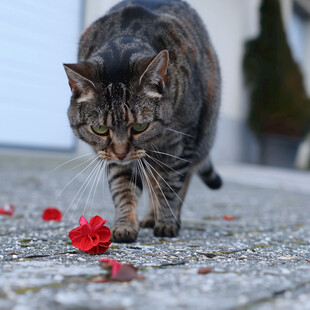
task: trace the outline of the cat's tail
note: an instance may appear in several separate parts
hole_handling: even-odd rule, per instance
[[[221,178],[218,173],[214,170],[214,168],[210,159],[208,157],[208,159],[204,161],[200,167],[199,166],[198,174],[204,183],[210,188],[215,190],[221,188],[221,187],[223,183]]]

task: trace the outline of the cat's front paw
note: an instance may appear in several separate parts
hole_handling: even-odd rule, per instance
[[[117,224],[111,228],[111,241],[114,242],[124,243],[128,243],[136,241],[138,234],[138,227],[135,227],[128,224]]]
[[[177,224],[173,224],[171,223],[167,224],[161,223],[159,223],[155,225],[154,230],[154,236],[161,237],[174,237],[178,236],[179,229],[179,225]]]
[[[145,228],[154,228],[155,224],[155,222],[154,217],[148,217],[144,218],[141,222],[140,220],[140,227]]]

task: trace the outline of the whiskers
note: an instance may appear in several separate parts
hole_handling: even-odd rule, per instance
[[[48,177],[50,175],[57,170],[62,167],[69,164],[70,163],[76,161],[80,159],[88,156],[94,153],[88,153],[80,156],[78,156],[63,163],[58,166],[52,170],[48,173]],[[87,162],[90,160],[85,161]],[[95,157],[94,155],[93,159]],[[79,167],[81,165],[80,163]],[[86,162],[82,163],[83,164]],[[75,166],[74,168],[76,168]]]
[[[171,213],[173,217],[181,228],[181,224],[178,218],[170,204],[160,184],[159,180],[162,180],[168,187],[172,192],[180,201],[183,204],[182,200],[169,184],[162,176],[144,157],[138,160],[140,170],[142,173],[148,186],[150,194],[150,198],[154,209],[154,217],[156,220],[156,212],[160,211],[165,222],[166,222],[165,215],[162,209],[162,207],[157,194],[161,194]],[[165,165],[170,169],[174,170],[166,164],[160,162]],[[145,154],[151,159],[150,155]]]
[[[86,174],[88,176],[86,178],[80,186],[74,196],[69,205],[64,213],[63,218],[67,217],[71,210],[71,215],[69,219],[70,223],[83,197],[85,197],[85,202],[82,215],[83,213],[84,217],[89,211],[89,202],[91,202],[90,215],[93,216],[92,212],[98,187],[101,180],[104,184],[104,179],[107,163],[107,161],[103,160],[99,155],[95,155],[90,158],[74,167],[73,169],[76,169],[82,166],[81,170],[72,178],[65,185],[62,189],[56,196],[56,200],[60,199],[65,191],[75,181],[82,175]],[[57,167],[57,169],[68,163],[87,156],[91,154],[85,154],[69,161]],[[104,190],[104,185],[102,187]]]
[[[67,183],[61,191],[57,194],[56,199],[58,199],[71,183],[74,181],[87,169],[98,159],[98,156],[94,156],[96,157],[91,159],[91,163],[90,163],[85,167],[74,177]],[[89,160],[83,163],[83,164],[89,161]]]
[[[175,155],[159,151],[153,150],[148,150],[146,151],[151,152],[161,155],[163,155],[177,159],[185,162],[192,163],[192,162],[186,159],[179,157]]]
[[[188,137],[195,138],[195,137],[186,133],[170,128],[167,128],[168,131],[169,129],[169,131],[177,133]]]
[[[146,157],[147,157],[151,160],[158,164],[164,171],[168,173],[168,171],[164,168],[167,168],[172,171],[178,174],[183,176],[183,174],[178,171],[177,171],[165,163],[154,157],[146,153]]]
[[[92,200],[91,211],[92,211],[94,201],[97,188],[98,188],[99,178],[100,177],[103,165],[107,164],[103,160],[99,160],[98,162],[99,164],[98,168],[96,165],[95,169],[96,168],[92,178],[93,178],[92,184],[84,207],[83,214],[85,214],[88,204],[90,198],[93,191],[93,196]],[[95,185],[96,183],[96,187]]]

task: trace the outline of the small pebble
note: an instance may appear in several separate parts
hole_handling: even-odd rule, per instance
[[[87,260],[81,257],[80,257],[76,259],[81,262],[85,262]]]

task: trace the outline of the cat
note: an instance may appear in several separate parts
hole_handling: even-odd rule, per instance
[[[117,242],[133,242],[137,239],[139,224],[135,206],[144,186],[149,190],[149,210],[145,219],[140,222],[140,226],[152,228],[156,237],[176,237],[181,226],[180,211],[192,175],[197,172],[206,185],[214,189],[220,188],[222,183],[220,176],[214,171],[210,158],[210,152],[214,139],[220,103],[221,87],[221,79],[218,59],[203,23],[197,13],[186,2],[179,0],[133,0],[122,2],[114,7],[104,16],[93,23],[82,35],[79,43],[78,64],[64,64],[72,94],[68,115],[72,129],[79,138],[92,146],[102,160],[108,163],[108,182],[115,206],[115,225],[111,230],[111,240]]]

